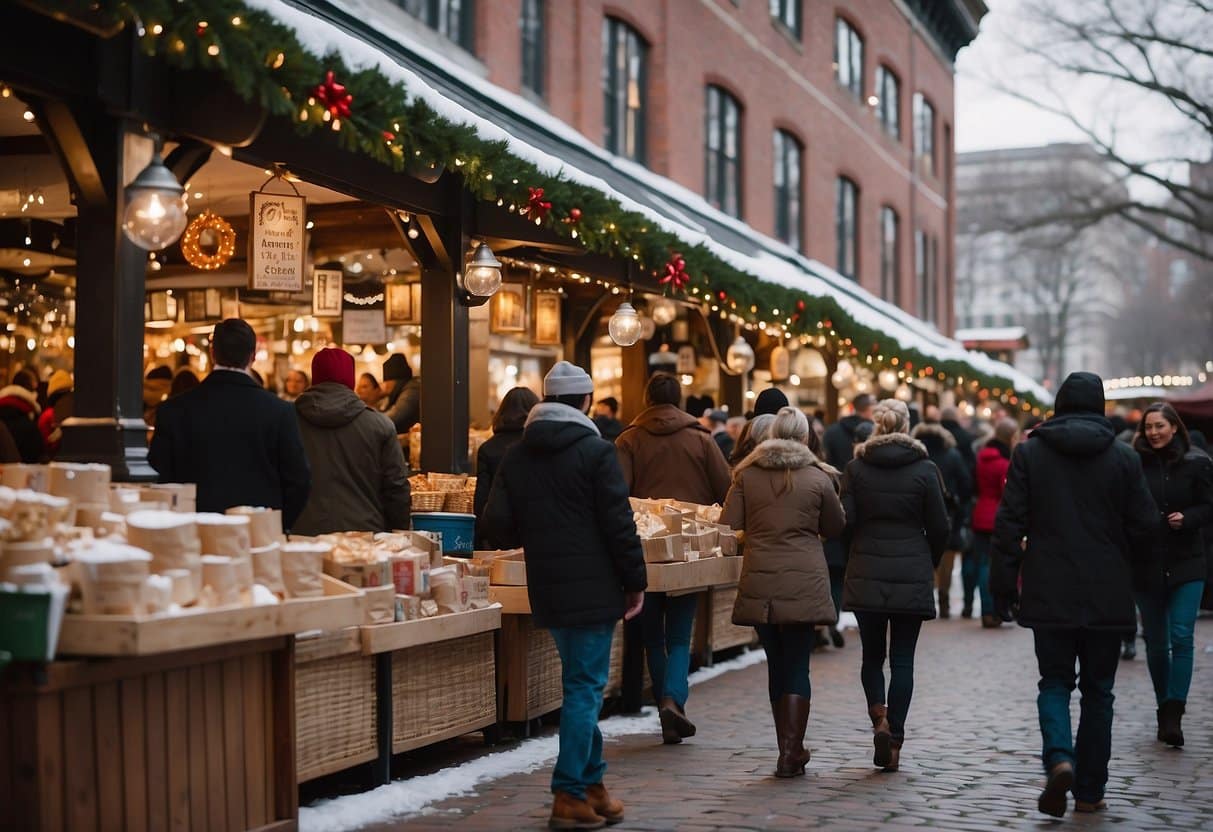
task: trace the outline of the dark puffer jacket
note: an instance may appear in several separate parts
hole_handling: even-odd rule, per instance
[[[1132,630],[1136,625],[1129,553],[1148,540],[1157,527],[1158,513],[1144,480],[1139,456],[1128,446],[1117,441],[1111,423],[1094,408],[1102,409],[1102,387],[1089,411],[1064,413],[1043,423],[1014,451],[995,525],[991,570],[991,589],[996,596],[1013,597],[1021,577],[1019,623],[1028,628]]]
[[[927,619],[935,618],[934,571],[948,542],[950,526],[938,469],[929,459],[924,445],[902,433],[879,435],[856,447],[856,458],[846,466],[841,487],[849,542],[849,549],[842,608],[850,610],[914,615]]]
[[[823,444],[827,462],[838,470],[843,470],[854,456],[855,431],[862,422],[867,421],[856,415],[852,414],[842,418],[838,422],[826,429],[823,439]]]
[[[935,463],[940,472],[945,489],[945,503],[948,508],[950,520],[950,533],[947,548],[953,551],[963,551],[962,529],[969,523],[973,492],[973,483],[965,459],[957,449],[953,434],[939,424],[931,423],[921,423],[912,431],[912,436],[922,442],[927,450],[929,459]]]
[[[512,430],[504,430],[495,431],[492,437],[481,445],[476,456],[476,484],[474,496],[474,512],[477,518],[482,518],[486,509],[491,488],[502,461],[509,450],[522,439],[523,433],[522,428]],[[485,532],[483,522],[478,520],[476,535],[477,541],[486,548],[499,548]]]
[[[1134,584],[1139,591],[1156,591],[1207,577],[1202,527],[1207,535],[1213,518],[1213,461],[1199,451],[1185,451],[1178,440],[1173,440],[1169,446],[1157,452],[1147,447],[1138,447],[1147,484],[1159,512],[1151,543],[1149,559],[1135,563]],[[1184,518],[1180,529],[1171,529],[1166,517],[1173,512],[1181,512]]]
[[[574,408],[558,403],[540,403],[531,410],[522,440],[507,452],[493,484],[484,519],[485,532],[502,545],[525,548],[529,596],[535,625],[542,627],[592,626],[611,623],[621,618],[625,609],[625,592],[643,591],[647,584],[646,568],[625,483],[612,444],[602,439],[592,421]]]
[[[313,484],[306,506],[291,529],[297,534],[312,535],[346,531],[385,531],[410,528],[410,491],[403,454],[392,423],[385,415],[370,408],[349,387],[337,382],[322,382],[306,390],[294,402],[303,443],[312,472]]]

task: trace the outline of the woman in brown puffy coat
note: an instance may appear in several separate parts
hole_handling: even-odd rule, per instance
[[[780,751],[775,776],[790,777],[802,774],[810,755],[803,742],[810,709],[809,661],[813,646],[815,625],[834,623],[836,616],[821,538],[840,535],[846,522],[836,488],[837,471],[817,459],[807,446],[810,425],[802,412],[787,406],[776,415],[769,437],[738,465],[720,522],[745,531],[745,554],[732,620],[737,624],[755,626],[768,659],[769,692]]]

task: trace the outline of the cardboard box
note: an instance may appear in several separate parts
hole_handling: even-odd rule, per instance
[[[395,597],[395,617],[397,621],[408,621],[420,619],[422,617],[421,606],[421,599],[416,596],[397,594]]]
[[[709,553],[716,547],[719,536],[719,530],[703,526],[698,526],[697,531],[685,535],[689,546],[693,551],[701,553]]]
[[[649,563],[655,563],[685,561],[690,559],[691,551],[687,545],[685,537],[681,534],[670,534],[663,536],[641,539],[645,561]]]
[[[396,621],[396,595],[394,587],[390,584],[380,586],[365,588],[364,592],[366,607],[365,624],[370,625],[389,623]]]
[[[363,588],[369,588],[389,586],[393,584],[391,565],[387,560],[372,562],[347,562],[326,558],[323,567],[325,573],[339,580],[356,587]]]
[[[476,608],[483,608],[489,604],[489,597],[490,577],[467,575],[461,579],[463,590],[461,599],[465,609]]]
[[[519,550],[502,557],[496,558],[491,562],[490,581],[494,585],[517,586],[523,586],[527,585],[526,566],[523,553]]]
[[[406,553],[391,556],[389,561],[391,570],[392,582],[398,594],[424,596],[429,593],[430,555],[423,553],[410,554]]]

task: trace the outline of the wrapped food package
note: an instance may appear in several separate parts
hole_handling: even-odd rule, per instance
[[[248,516],[250,524],[250,542],[252,547],[259,548],[284,541],[281,510],[262,507],[240,506],[226,510],[228,515],[239,516]]]
[[[143,589],[150,572],[152,554],[133,546],[107,541],[98,541],[91,547],[74,553],[76,581],[80,584],[84,614],[111,615],[140,615],[144,613]]]
[[[149,575],[143,585],[143,601],[147,613],[152,614],[168,612],[173,604],[173,582],[170,577],[163,575]]]
[[[10,525],[7,531],[7,539],[20,541],[40,539],[53,532],[57,525],[70,521],[74,512],[74,505],[71,500],[26,489],[13,492],[11,504],[6,498],[0,505],[7,505],[7,509],[3,512]]]
[[[48,465],[47,476],[47,489],[50,494],[71,499],[76,504],[108,504],[111,475],[111,469],[108,465],[53,462]]]
[[[201,549],[204,554],[223,555],[232,557],[247,556],[251,548],[250,517],[241,515],[229,515],[214,513],[198,513],[193,516],[197,526]]]
[[[321,541],[314,542],[290,542],[282,545],[281,550],[282,575],[287,597],[316,597],[324,595],[324,586],[322,577],[324,559],[332,554],[332,545]]]
[[[241,588],[237,560],[231,557],[220,555],[203,555],[201,559],[203,579],[203,596],[208,606],[221,607],[241,604]]]
[[[407,621],[416,620],[422,617],[421,612],[421,600],[418,596],[401,595],[399,594],[395,596],[396,614],[396,620],[401,621]]]
[[[263,547],[255,547],[250,551],[254,583],[264,587],[278,596],[283,597],[286,591],[283,576],[281,553],[282,544],[273,543]]]
[[[55,548],[54,541],[48,537],[40,540],[5,542],[0,550],[0,575],[9,568],[38,563],[51,564],[55,558]]]
[[[390,557],[392,580],[397,594],[427,596],[430,590],[431,559],[429,553],[412,551],[393,554]]]
[[[195,602],[202,587],[201,548],[198,530],[193,515],[161,510],[143,510],[134,512],[126,516],[127,538],[129,543],[152,553],[152,571],[163,574],[170,569],[186,569],[190,574],[191,593],[176,602],[183,605]]]
[[[446,566],[435,569],[429,571],[430,591],[433,601],[437,606],[438,614],[447,614],[460,612],[464,611],[461,582],[457,570],[453,567]]]
[[[389,623],[396,621],[396,594],[394,588],[390,585],[381,586],[364,589],[364,594],[366,607],[365,624],[371,625]]]
[[[42,492],[48,491],[48,465],[11,463],[3,465],[0,471],[0,484],[16,490],[25,489]]]

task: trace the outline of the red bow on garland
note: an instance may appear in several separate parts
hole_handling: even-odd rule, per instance
[[[541,221],[546,218],[552,207],[552,202],[543,200],[544,192],[544,188],[538,188],[528,187],[529,193],[526,215],[529,219],[536,221]]]
[[[334,72],[330,70],[327,74],[324,82],[316,86],[313,92],[314,97],[322,103],[334,117],[350,117],[352,111],[351,106],[354,97],[347,92],[345,86],[335,81]]]
[[[674,253],[666,264],[664,277],[660,278],[659,283],[664,285],[668,284],[677,290],[683,290],[690,281],[690,276],[686,270],[686,262],[680,253]]]

